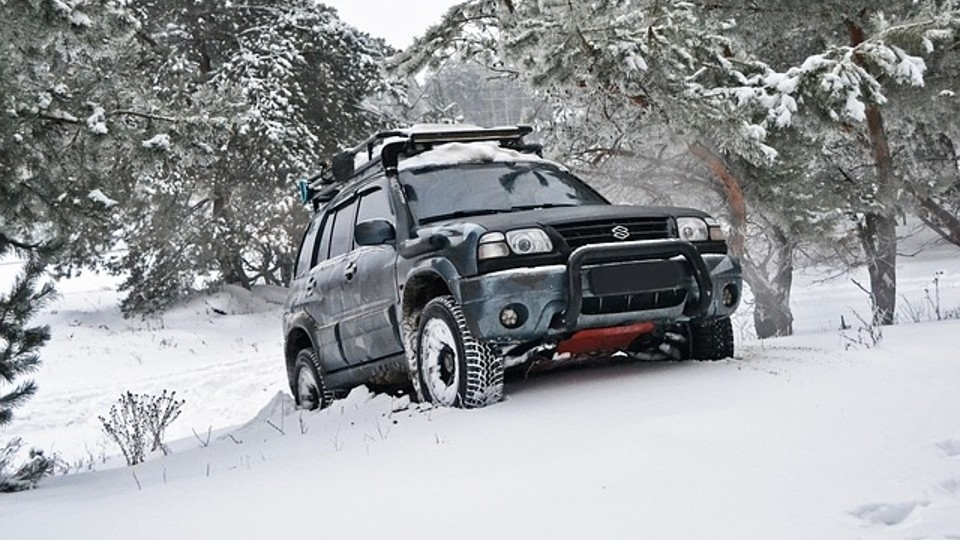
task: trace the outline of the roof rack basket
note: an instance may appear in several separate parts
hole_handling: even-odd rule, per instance
[[[429,125],[379,132],[353,148],[338,153],[328,162],[323,163],[319,172],[308,178],[298,181],[298,187],[303,204],[311,203],[315,212],[322,204],[330,201],[340,190],[343,184],[355,176],[358,161],[361,171],[379,164],[388,173],[395,173],[400,156],[410,157],[439,145],[454,142],[474,142],[497,141],[501,146],[523,152],[540,153],[543,147],[537,144],[525,144],[522,138],[532,132],[532,128],[525,125],[489,128],[449,125]]]

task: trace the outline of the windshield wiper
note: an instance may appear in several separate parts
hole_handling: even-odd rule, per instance
[[[457,218],[470,216],[496,214],[508,212],[510,210],[498,209],[473,209],[471,210],[460,210],[448,213],[435,215],[420,219],[419,224],[423,224]]]
[[[552,208],[563,207],[568,207],[581,206],[577,204],[565,203],[544,203],[542,204],[520,205],[511,207],[511,211],[518,211],[538,209]]]

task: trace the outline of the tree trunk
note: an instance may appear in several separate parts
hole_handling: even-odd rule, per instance
[[[776,267],[772,279],[765,269],[754,263],[746,252],[747,208],[741,180],[728,166],[725,159],[700,142],[689,145],[689,151],[703,163],[713,175],[728,207],[731,227],[728,243],[731,253],[742,261],[745,280],[753,292],[755,300],[754,315],[755,330],[759,338],[792,335],[793,316],[790,307],[790,295],[792,284],[793,262],[793,247],[781,232],[773,230],[769,238],[777,255],[775,262]]]
[[[250,289],[252,284],[244,269],[242,260],[239,253],[233,252],[230,248],[230,243],[225,241],[219,241],[219,246],[216,250],[216,259],[225,283],[239,285],[246,289]],[[213,198],[213,215],[214,221],[228,221],[229,215],[229,203],[230,195],[229,190],[216,189]]]
[[[695,142],[688,147],[690,152],[704,164],[713,175],[721,189],[728,207],[731,226],[731,231],[728,244],[732,253],[739,258],[743,258],[745,246],[745,239],[747,219],[747,209],[740,179],[730,169],[724,159],[700,142]]]
[[[789,307],[790,295],[789,287],[776,290],[769,288],[755,288],[751,286],[755,300],[753,316],[755,329],[758,338],[763,339],[774,337],[788,336],[793,334],[793,317]]]
[[[793,317],[790,306],[793,272],[794,246],[783,232],[771,226],[765,238],[770,242],[771,256],[767,257],[763,265],[755,263],[751,257],[745,257],[742,261],[745,279],[750,286],[753,293],[755,302],[753,315],[756,334],[760,339],[793,335]],[[773,267],[771,273],[767,270],[771,263]]]
[[[864,222],[858,226],[859,237],[866,256],[870,282],[873,324],[880,325],[893,325],[896,306],[896,251],[897,247],[896,220],[893,216],[888,216],[877,213],[867,213]]]
[[[860,239],[866,254],[874,305],[873,324],[893,325],[896,308],[896,259],[897,249],[896,220],[894,209],[887,208],[880,211],[866,213]],[[889,192],[894,182],[893,164],[881,113],[876,106],[869,106],[867,110],[867,121],[875,167],[877,171],[877,181],[882,192]]]
[[[218,260],[223,277],[223,281],[229,284],[238,285],[246,289],[251,289],[252,284],[243,267],[242,262],[238,256],[226,254],[221,254]]]
[[[881,207],[865,213],[864,221],[858,228],[861,243],[867,257],[867,264],[870,277],[873,306],[873,324],[893,325],[896,308],[896,259],[897,245],[895,208]],[[876,105],[868,104],[866,111],[867,128],[880,194],[890,194],[894,188],[895,180],[894,168],[887,135],[885,131],[882,113]],[[851,45],[855,47],[865,40],[863,29],[849,18],[846,22],[851,41]],[[869,68],[858,54],[855,60],[865,69]],[[879,204],[890,204],[887,200]]]

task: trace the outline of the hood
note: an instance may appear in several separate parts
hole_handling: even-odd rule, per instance
[[[688,208],[615,205],[586,205],[584,206],[546,208],[494,214],[462,217],[429,225],[429,227],[447,227],[460,223],[470,223],[479,225],[488,230],[504,230],[541,225],[561,225],[571,223],[598,221],[615,221],[619,219],[644,218],[666,218],[683,216],[696,217],[709,217],[709,215],[699,210]]]

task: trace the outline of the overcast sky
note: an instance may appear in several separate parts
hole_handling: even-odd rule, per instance
[[[398,48],[404,48],[412,44],[414,37],[423,33],[427,27],[437,22],[448,8],[458,2],[458,0],[321,0],[321,2],[337,9],[342,20],[372,35],[383,38],[390,44]]]

